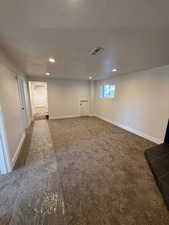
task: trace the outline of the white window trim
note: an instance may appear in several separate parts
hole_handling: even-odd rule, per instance
[[[115,95],[114,93],[114,96],[110,97],[103,97],[103,92],[104,90],[103,89],[105,85],[107,85],[111,86],[111,85],[115,86],[115,92],[116,94],[116,84],[103,84],[100,86],[99,93],[99,97],[102,99],[106,100],[107,99],[111,99],[115,98]]]

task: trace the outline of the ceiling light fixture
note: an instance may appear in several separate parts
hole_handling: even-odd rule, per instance
[[[93,79],[92,78],[92,76],[89,76],[89,80]]]
[[[55,60],[52,56],[50,59],[49,57],[49,62],[54,63],[55,63]]]
[[[96,56],[99,54],[101,54],[104,50],[104,48],[102,47],[97,47],[93,49],[92,50],[90,53],[91,55]]]
[[[48,72],[46,72],[45,75],[49,76],[51,74]]]
[[[112,72],[117,72],[117,70],[118,69],[114,68],[113,67]]]

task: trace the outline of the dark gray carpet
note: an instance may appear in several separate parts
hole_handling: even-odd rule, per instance
[[[59,171],[63,188],[66,215],[65,216],[66,224],[77,225],[81,224],[88,225],[143,225],[160,225],[169,224],[169,215],[159,191],[155,183],[144,156],[144,150],[155,145],[144,139],[96,118],[89,118],[85,118],[49,121],[49,125],[59,165]]]
[[[96,225],[169,225],[169,215],[162,198],[147,164],[144,158],[144,150],[155,145],[146,140],[98,119],[97,118],[81,118],[49,121],[41,120],[35,122],[30,133],[29,140],[26,140],[22,154],[18,162],[14,172],[5,176],[0,176],[0,224],[4,225]]]

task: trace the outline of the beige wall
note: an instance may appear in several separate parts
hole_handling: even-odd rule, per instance
[[[122,127],[152,140],[159,143],[159,142],[163,141],[168,118],[169,118],[169,66],[165,66],[163,67],[155,68],[150,70],[134,73],[126,75],[116,76],[108,80],[102,81],[97,81],[95,85],[95,95],[94,108],[95,114]],[[103,84],[116,84],[116,95],[114,99],[101,99],[99,96],[99,87]]]
[[[0,64],[0,104],[1,104],[4,117],[7,136],[8,145],[9,147],[10,159],[12,160],[17,149],[21,138],[23,134],[24,130],[24,128],[22,118],[21,109],[19,101],[19,96],[18,92],[16,76],[14,72],[12,72],[7,68]]]
[[[59,118],[64,117],[79,116],[80,110],[80,99],[86,99],[90,100],[89,93],[89,82],[87,81],[63,80],[48,80],[48,98],[49,114],[50,118]]]
[[[26,79],[22,76],[21,76],[23,80],[24,84],[25,93],[25,97],[27,113],[27,121],[24,121],[28,124],[24,124],[19,95],[18,86],[16,75],[21,74],[11,62],[5,55],[1,50],[0,53],[0,104],[2,109],[3,115],[4,120],[5,130],[7,141],[10,163],[13,167],[13,163],[14,164],[20,149],[21,140],[23,139],[25,131],[25,125],[27,126],[30,121],[31,117],[30,105],[28,91],[27,83]]]

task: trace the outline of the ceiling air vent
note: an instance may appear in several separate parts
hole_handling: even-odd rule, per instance
[[[96,48],[91,51],[91,55],[96,56],[99,54],[101,54],[104,50],[104,48],[102,47],[98,47]]]

